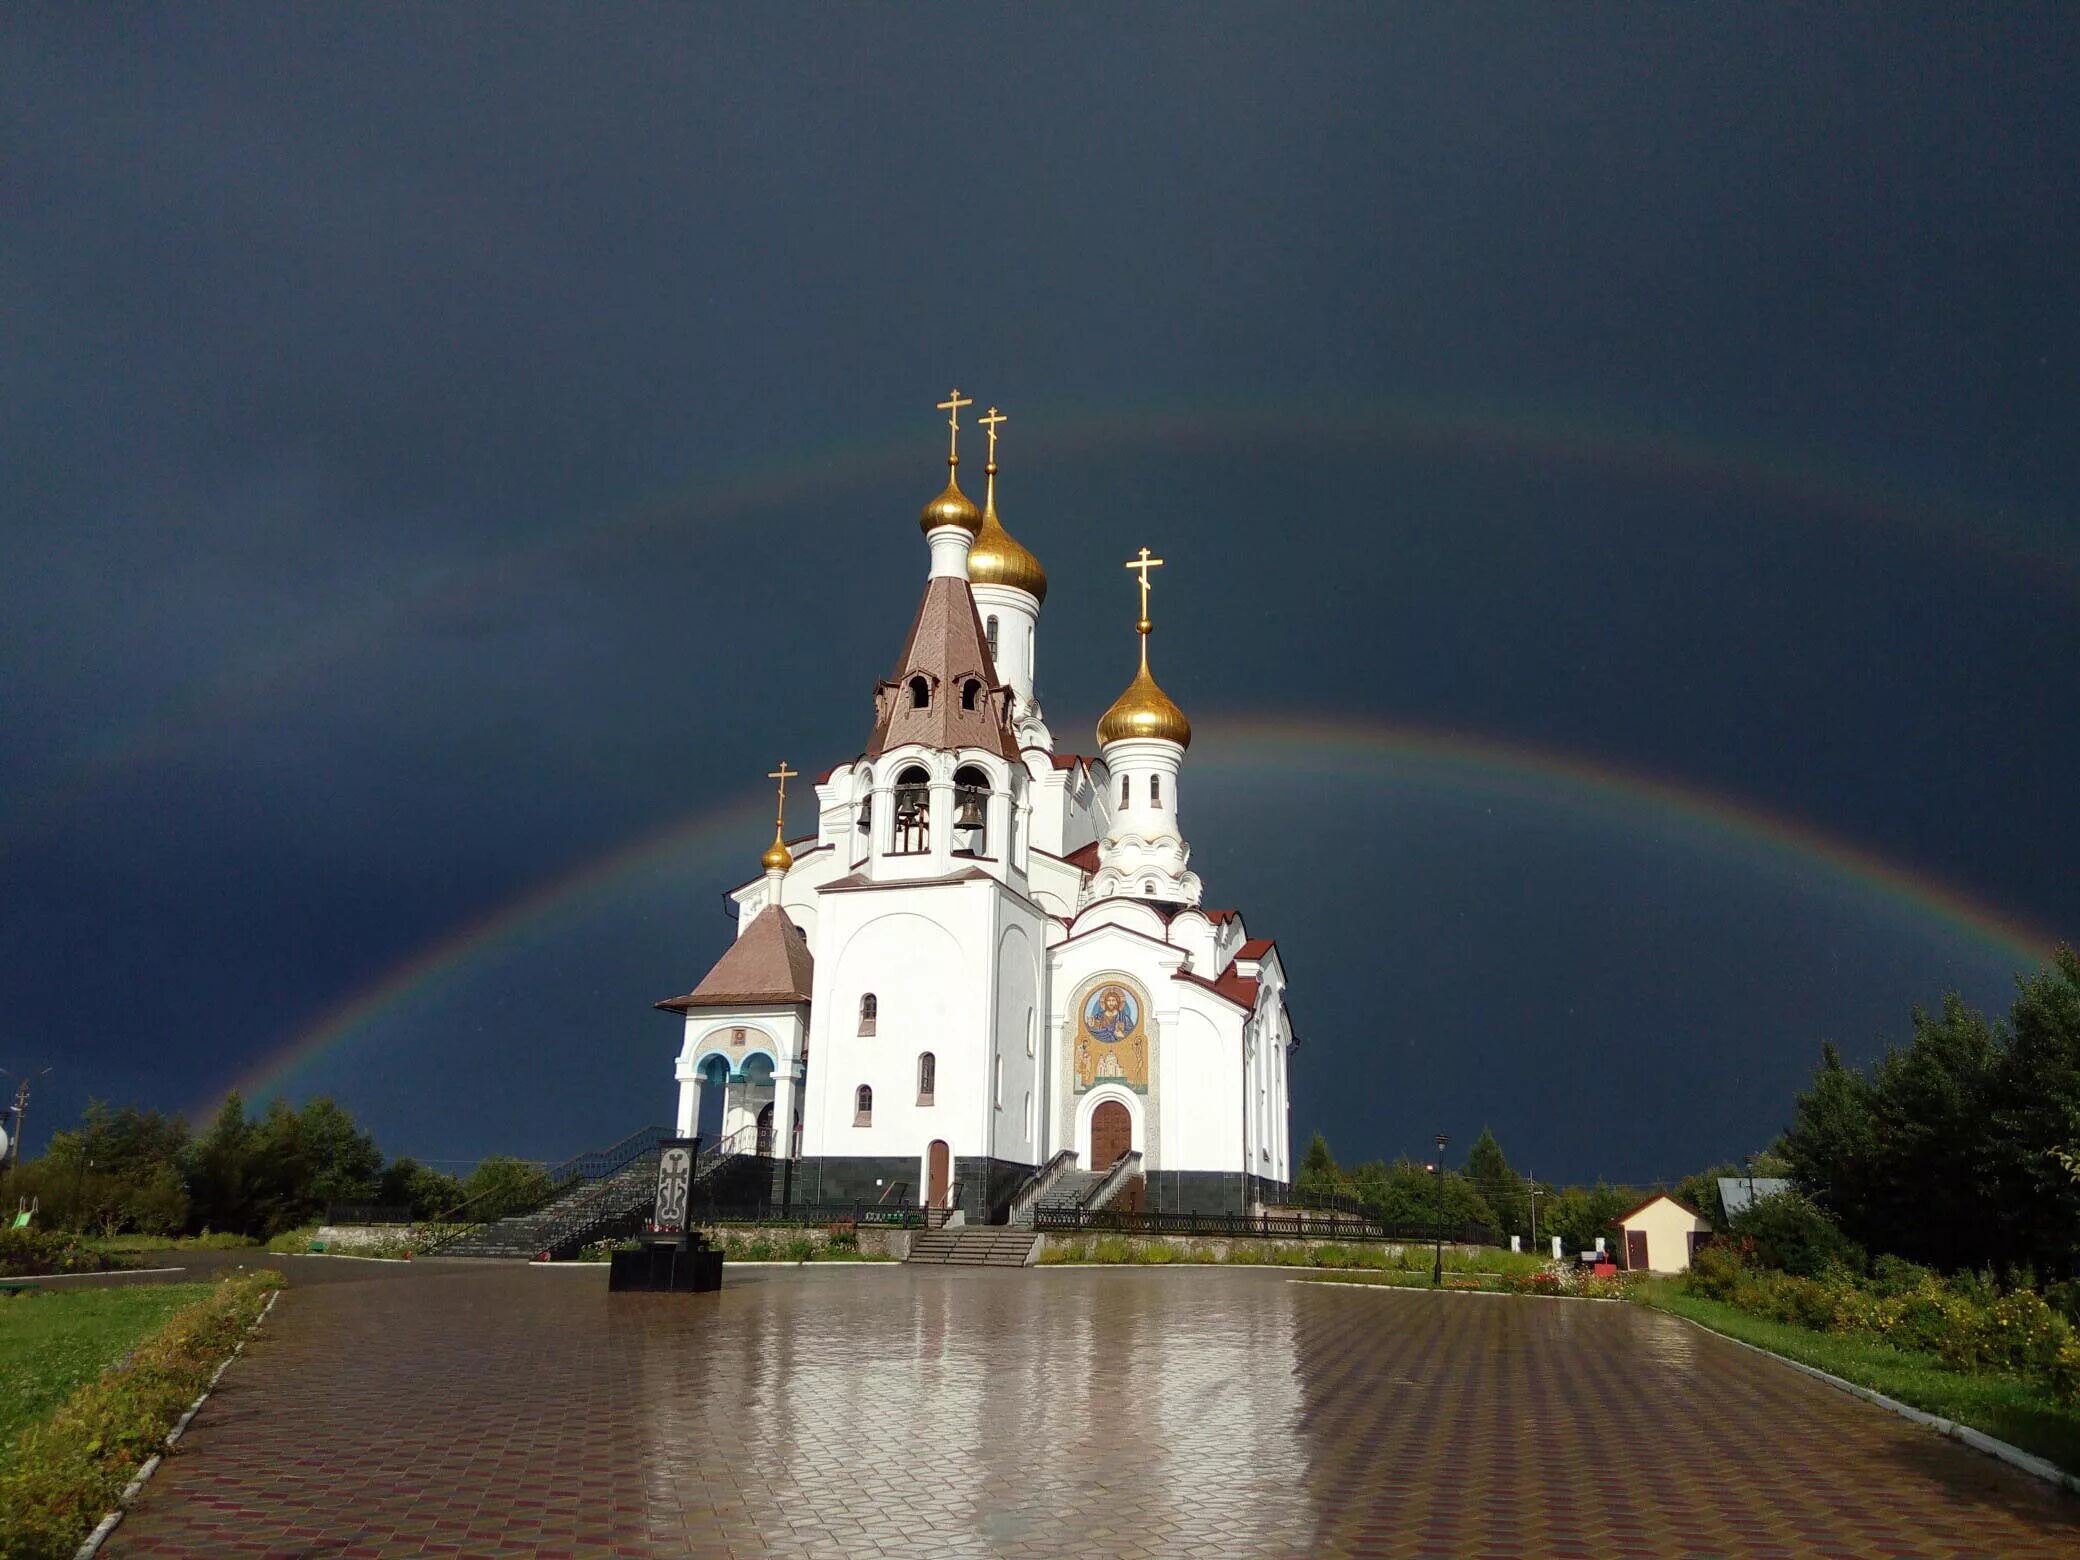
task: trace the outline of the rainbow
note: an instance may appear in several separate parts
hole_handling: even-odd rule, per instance
[[[1683,848],[1724,851],[1751,863],[1817,871],[1860,899],[2018,965],[2033,967],[2047,960],[2055,942],[2048,933],[1910,867],[1812,827],[1698,786],[1631,770],[1592,756],[1475,734],[1367,720],[1269,716],[1244,713],[1205,717],[1186,775],[1275,778],[1329,771],[1394,786],[1440,789],[1456,795],[1506,795],[1582,814],[1627,830],[1671,838]],[[751,863],[769,801],[753,795],[675,821],[538,885],[508,904],[470,919],[338,1003],[243,1071],[232,1085],[250,1100],[287,1092],[316,1061],[345,1046],[379,1019],[399,1013],[520,938],[593,909],[642,873],[672,868],[696,852],[734,842]],[[221,1093],[197,1117],[214,1111]]]
[[[1327,449],[1564,466],[1610,473],[1633,481],[1737,491],[1825,519],[1906,530],[2017,563],[2019,585],[2080,593],[2080,552],[2056,524],[1909,487],[1880,473],[1794,451],[1641,423],[1607,411],[1591,416],[1523,406],[1447,406],[1407,399],[1374,399],[1327,409],[1300,404],[1207,401],[1106,411],[1037,409],[1021,418],[1017,462],[1276,444],[1302,459]],[[18,814],[16,834],[32,831],[77,802],[102,778],[164,756],[228,722],[253,717],[333,666],[459,611],[478,612],[618,555],[649,556],[689,529],[737,524],[885,485],[922,497],[935,478],[935,441],[915,418],[872,439],[830,444],[722,479],[706,472],[688,483],[650,495],[609,518],[578,514],[547,535],[486,558],[428,566],[385,583],[356,606],[326,616],[301,640],[280,642],[116,730]],[[904,503],[888,519],[900,535]]]

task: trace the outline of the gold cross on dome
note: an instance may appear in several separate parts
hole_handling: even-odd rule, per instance
[[[978,423],[986,429],[989,446],[988,461],[993,466],[995,462],[995,453],[998,426],[1009,419],[994,406],[990,406],[987,414],[977,419]]]
[[[950,393],[950,398],[947,402],[937,403],[937,409],[949,410],[949,426],[950,430],[949,459],[951,463],[957,461],[958,411],[973,404],[972,398],[963,398],[956,387]]]
[[[767,778],[778,780],[778,807],[776,813],[776,830],[784,820],[785,794],[787,779],[798,777],[799,771],[790,770],[785,760],[781,760],[778,770],[768,773]]]
[[[1149,625],[1148,604],[1150,587],[1149,570],[1163,565],[1165,560],[1152,557],[1149,548],[1144,546],[1139,549],[1138,557],[1127,562],[1124,566],[1129,572],[1138,572],[1141,597],[1141,608],[1139,628],[1146,634]]]

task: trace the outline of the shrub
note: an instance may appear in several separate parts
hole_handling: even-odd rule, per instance
[[[1707,1298],[1723,1301],[1732,1300],[1740,1285],[1749,1275],[1742,1247],[1731,1242],[1713,1242],[1698,1249],[1691,1262],[1687,1284],[1690,1290]]]
[[[79,1236],[68,1232],[0,1227],[0,1276],[21,1276],[105,1271],[122,1265],[103,1253],[84,1244]]]
[[[1756,1263],[1807,1278],[1817,1277],[1829,1267],[1840,1266],[1861,1270],[1864,1264],[1863,1250],[1839,1229],[1823,1210],[1802,1195],[1788,1191],[1762,1199],[1730,1221],[1733,1234],[1748,1244]]]

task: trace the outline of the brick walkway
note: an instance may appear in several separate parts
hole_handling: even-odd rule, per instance
[[[2066,1556],[2080,1553],[2080,1501],[1730,1344],[1633,1307],[1299,1285],[1274,1272],[1030,1270],[1026,1272],[733,1268],[721,1297],[608,1296],[602,1272],[428,1262],[407,1268],[325,1263],[327,1282],[294,1286],[105,1551],[110,1555],[1195,1556]]]

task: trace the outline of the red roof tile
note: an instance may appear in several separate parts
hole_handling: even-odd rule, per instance
[[[1237,958],[1260,960],[1276,946],[1274,940],[1266,938],[1252,938],[1245,941],[1238,952]]]

